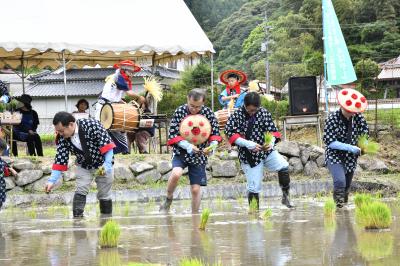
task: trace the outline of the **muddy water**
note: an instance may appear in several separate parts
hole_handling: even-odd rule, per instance
[[[114,206],[114,219],[122,226],[122,231],[119,248],[104,250],[98,249],[98,236],[101,225],[107,220],[100,217],[97,206],[88,206],[85,220],[73,220],[70,216],[70,210],[65,207],[53,207],[32,211],[32,208],[1,210],[0,215],[0,265],[124,265],[130,262],[144,262],[176,265],[182,257],[196,257],[208,262],[220,261],[224,265],[399,265],[400,257],[400,238],[399,203],[391,202],[394,220],[391,230],[386,232],[366,232],[355,224],[353,207],[338,212],[335,220],[325,219],[323,215],[323,202],[310,200],[297,200],[297,207],[294,211],[283,208],[278,202],[269,202],[273,214],[267,223],[247,213],[246,201],[204,201],[202,205],[212,209],[212,215],[205,231],[198,230],[200,217],[189,214],[190,202],[174,202],[172,214],[167,216],[158,214],[156,203],[139,204],[135,203]]]

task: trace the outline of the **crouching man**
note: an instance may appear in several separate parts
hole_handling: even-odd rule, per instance
[[[57,140],[57,151],[52,169],[51,175],[45,188],[47,194],[54,188],[54,184],[61,178],[62,171],[67,171],[69,156],[71,154],[76,156],[76,189],[73,200],[73,216],[76,218],[83,217],[84,208],[86,203],[86,197],[88,193],[93,179],[95,179],[98,191],[97,195],[100,205],[100,212],[103,214],[112,214],[112,208],[111,189],[113,181],[113,149],[115,145],[111,140],[109,135],[100,122],[94,119],[80,119],[76,120],[72,114],[65,112],[58,112],[53,119],[53,124],[58,135]]]

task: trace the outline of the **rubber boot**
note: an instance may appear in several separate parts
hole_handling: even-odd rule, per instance
[[[101,214],[110,215],[112,214],[112,200],[99,200],[100,212]]]
[[[291,204],[290,199],[289,188],[290,190],[290,178],[289,174],[288,169],[285,169],[278,172],[279,183],[281,187],[282,193],[282,198],[281,203],[287,207],[289,208],[293,208],[295,206]]]
[[[84,210],[86,202],[86,195],[76,194],[74,194],[73,203],[73,217],[75,218],[79,218],[83,217]]]
[[[337,209],[338,208],[342,208],[344,204],[345,198],[345,189],[343,188],[336,188],[338,189],[334,189],[333,196],[334,201],[335,201]]]
[[[165,201],[164,202],[160,207],[159,211],[164,213],[168,213],[170,209],[170,207],[172,203],[173,199],[172,198],[170,199],[166,197]]]
[[[257,193],[248,192],[248,202],[250,207],[251,205],[251,203],[254,199],[257,203],[257,207],[256,209],[258,212],[259,208],[259,194]]]
[[[344,204],[347,204],[348,202],[349,195],[350,189],[351,188],[347,188],[345,189],[344,200]]]

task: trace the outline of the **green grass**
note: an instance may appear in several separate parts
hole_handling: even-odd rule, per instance
[[[118,244],[121,231],[120,227],[118,223],[112,220],[109,220],[103,227],[101,231],[99,239],[99,243],[102,248],[106,248],[117,247]]]
[[[385,125],[392,125],[395,127],[399,128],[400,126],[400,108],[391,108],[393,109],[379,110],[377,112],[378,124]],[[374,123],[375,119],[375,110],[369,110],[364,113],[364,115],[367,121],[370,122]]]
[[[272,209],[268,208],[262,213],[262,219],[265,220],[269,220],[269,219],[272,215]]]
[[[201,219],[199,229],[204,230],[205,230],[206,226],[207,223],[211,212],[210,209],[206,208],[204,209],[203,210],[201,215]]]
[[[392,222],[392,217],[390,208],[385,203],[379,202],[373,202],[368,204],[362,204],[360,207],[356,208],[356,217],[357,223],[364,227],[366,229],[384,229],[389,228]]]
[[[325,217],[333,217],[335,216],[336,206],[336,205],[333,199],[329,199],[325,202],[324,207],[324,213]]]
[[[359,235],[357,241],[357,248],[358,252],[362,255],[362,257],[368,261],[372,261],[380,259],[392,255],[393,251],[394,238],[392,234],[387,232],[364,232]]]
[[[359,208],[363,205],[365,204],[369,204],[373,202],[373,199],[371,195],[369,194],[361,193],[357,193],[354,197],[354,202],[357,208]]]

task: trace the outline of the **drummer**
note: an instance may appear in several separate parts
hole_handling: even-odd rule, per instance
[[[114,65],[115,70],[116,69],[115,73],[111,75],[106,78],[102,93],[96,105],[96,114],[95,118],[100,121],[100,116],[101,110],[103,105],[107,103],[125,103],[121,100],[126,94],[135,101],[141,105],[145,102],[145,98],[132,91],[132,78],[135,73],[141,71],[141,67],[136,64],[135,65],[135,61],[128,60],[124,60]],[[116,145],[116,148],[114,148],[114,154],[121,153],[125,154],[129,153],[126,134],[121,132],[111,131],[109,133],[113,141]]]
[[[219,134],[219,130],[218,123],[211,109],[204,105],[205,99],[205,95],[203,91],[199,89],[193,89],[188,94],[187,99],[187,103],[178,107],[175,111],[170,124],[168,145],[173,146],[172,172],[168,180],[167,189],[167,196],[164,203],[160,207],[160,211],[165,212],[169,211],[173,198],[173,194],[179,180],[183,173],[183,169],[188,167],[188,173],[191,187],[192,203],[192,213],[198,213],[201,199],[200,186],[206,186],[206,170],[207,158],[204,149],[209,142],[211,147],[216,145],[222,140]],[[180,134],[180,127],[184,119],[188,116],[197,114],[203,115],[211,124],[211,134],[206,142],[199,145],[195,145],[184,139]]]
[[[221,82],[226,85],[226,89],[221,92],[218,98],[220,103],[225,110],[229,107],[231,100],[234,103],[232,108],[239,108],[243,105],[244,101],[244,97],[247,93],[241,89],[240,85],[246,82],[247,78],[246,74],[242,71],[236,70],[230,69],[232,70],[227,70],[221,73],[220,78]]]

